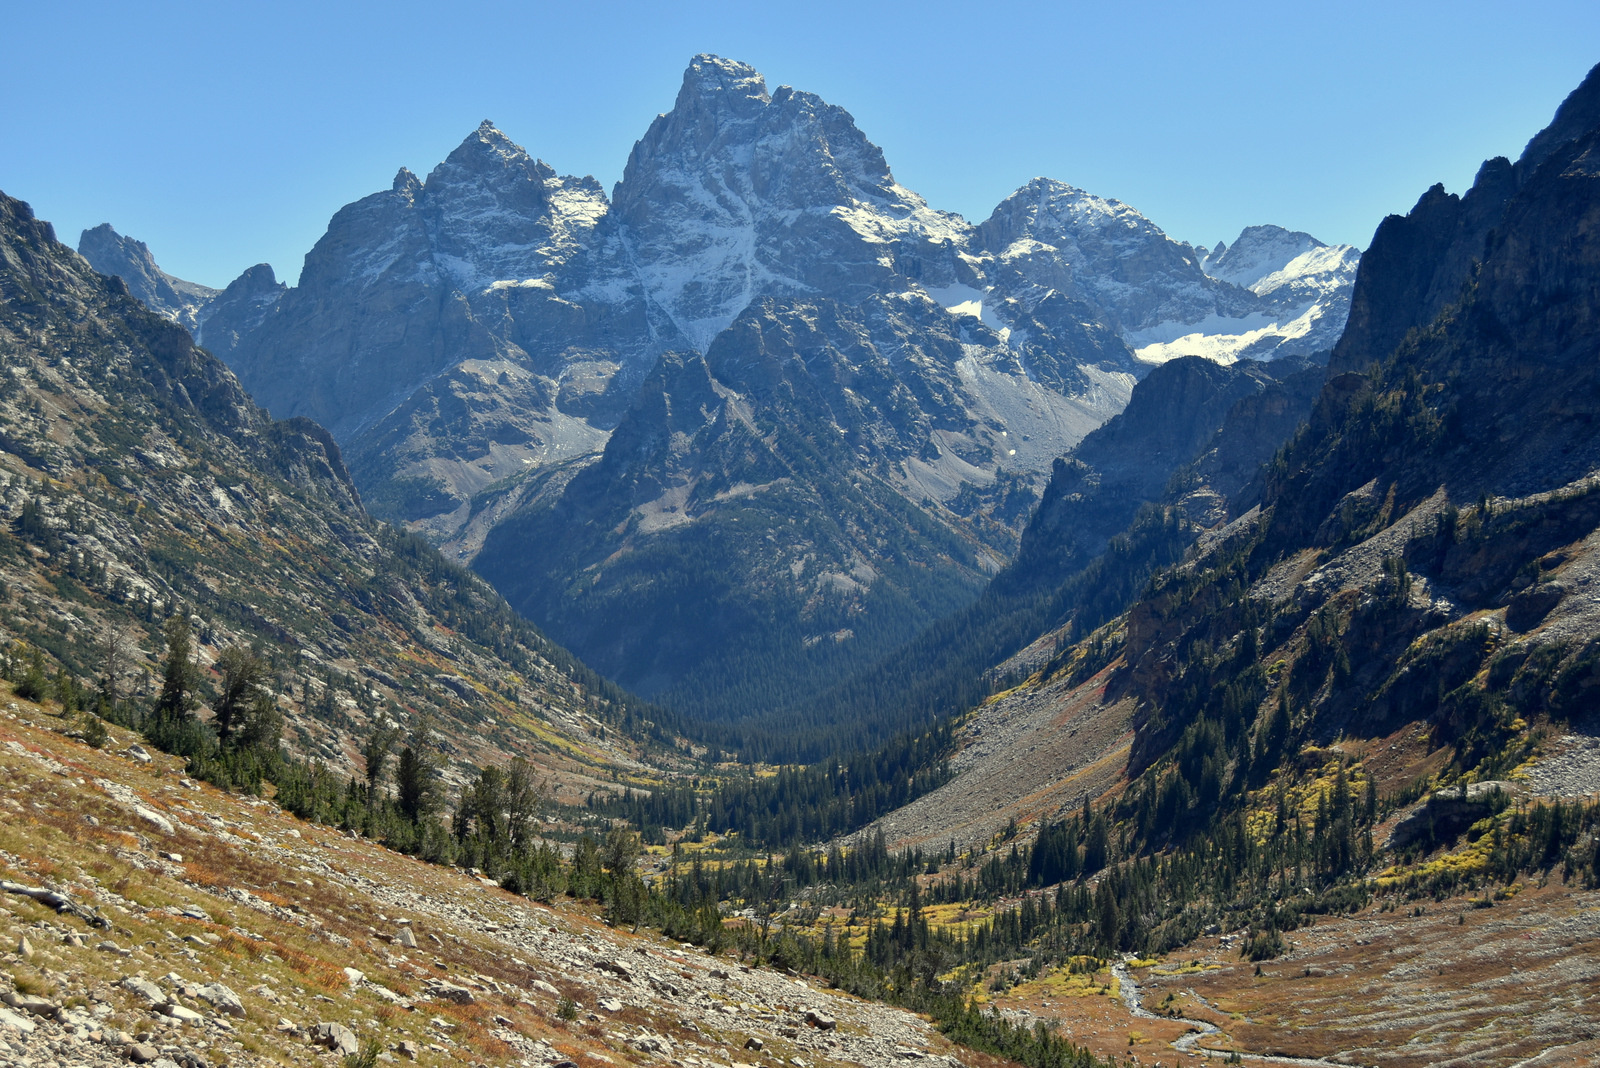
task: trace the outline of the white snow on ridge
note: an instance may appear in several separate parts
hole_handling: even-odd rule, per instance
[[[1330,294],[1353,283],[1361,252],[1352,245],[1325,246],[1302,253],[1292,259],[1281,268],[1259,278],[1248,286],[1251,291],[1264,296],[1286,286],[1301,288],[1313,288]]]
[[[1329,246],[1308,234],[1270,225],[1245,227],[1232,246],[1221,245],[1201,261],[1201,269],[1210,277],[1237,285],[1262,297],[1287,285],[1331,291],[1351,282],[1361,252],[1350,245]]]
[[[887,190],[895,197],[894,201],[858,200],[831,208],[831,213],[843,220],[864,240],[877,243],[886,243],[910,236],[925,239],[934,243],[949,242],[959,247],[964,246],[971,235],[972,225],[959,215],[929,207],[921,196],[895,183]]]
[[[1328,309],[1322,303],[1311,303],[1283,316],[1271,316],[1261,313],[1235,318],[1212,315],[1198,323],[1166,322],[1125,336],[1140,363],[1157,365],[1182,356],[1198,355],[1224,365],[1233,363],[1264,344],[1281,343],[1307,337]]]

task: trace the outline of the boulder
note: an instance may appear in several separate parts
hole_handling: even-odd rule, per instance
[[[1437,791],[1424,801],[1416,805],[1394,825],[1385,844],[1388,848],[1400,849],[1430,835],[1453,837],[1477,821],[1493,813],[1497,795],[1513,796],[1518,788],[1514,783],[1503,781],[1484,781],[1463,786],[1449,787]]]
[[[835,1029],[837,1025],[836,1020],[831,1016],[813,1009],[805,1009],[804,1014],[805,1021],[822,1031],[830,1031]]]
[[[128,1048],[128,1059],[137,1064],[150,1064],[155,1062],[160,1056],[159,1050],[154,1046],[144,1043],[136,1043]]]
[[[599,970],[606,971],[626,982],[632,982],[633,972],[626,964],[614,959],[595,962],[594,967]]]
[[[136,977],[127,977],[122,981],[121,986],[138,997],[152,1007],[156,1007],[165,1004],[167,1000],[166,994],[155,984],[144,979]]]
[[[335,1022],[324,1022],[318,1024],[313,1034],[313,1040],[336,1054],[351,1055],[359,1051],[360,1045],[354,1033],[345,1025]]]
[[[59,1004],[42,997],[9,992],[0,996],[0,1001],[12,1008],[37,1016],[52,1018],[56,1016],[60,1010]]]
[[[166,817],[149,808],[142,806],[136,806],[134,810],[135,814],[163,833],[169,835],[174,834],[174,826]]]
[[[469,988],[446,981],[433,981],[428,986],[428,992],[437,997],[462,1005],[471,1005],[476,1003],[476,998],[474,994]]]
[[[20,1015],[0,1008],[0,1028],[26,1034],[32,1032],[35,1028],[35,1024]]]
[[[630,1040],[628,1044],[641,1052],[665,1056],[671,1056],[673,1047],[669,1038],[650,1032],[644,1032]]]
[[[417,948],[417,943],[414,934],[409,926],[402,926],[395,937],[396,942],[400,945],[406,948]]]
[[[243,1019],[246,1015],[246,1011],[238,995],[228,987],[220,983],[211,983],[199,987],[197,993],[199,997],[209,1002],[220,1012],[233,1017]]]

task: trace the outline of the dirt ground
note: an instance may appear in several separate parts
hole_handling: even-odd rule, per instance
[[[1405,904],[1322,921],[1288,935],[1289,950],[1283,957],[1257,965],[1239,958],[1236,939],[1214,936],[1133,973],[1144,988],[1144,1006],[1153,1012],[1212,1022],[1222,1031],[1197,1043],[1214,1057],[1232,1053],[1325,1059],[1335,1063],[1411,1068],[1434,1065],[1535,1068],[1600,1065],[1600,892],[1574,890],[1555,881],[1545,886],[1526,884],[1513,896],[1484,909],[1468,898]],[[1015,987],[994,1004],[1060,1023],[1063,1032],[1101,1055],[1136,1056],[1146,1065],[1199,1063],[1203,1054],[1174,1051],[1170,1042],[1193,1029],[1179,1020],[1139,1019],[1109,993],[1062,997],[1048,979]]]

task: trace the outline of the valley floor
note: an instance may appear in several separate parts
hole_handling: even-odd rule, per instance
[[[1600,1063],[1600,892],[1574,890],[1557,882],[1520,885],[1505,899],[1431,899],[1394,912],[1371,909],[1348,917],[1324,918],[1287,936],[1288,952],[1259,966],[1240,958],[1238,935],[1210,936],[1156,963],[1132,962],[1142,1006],[1158,1018],[1138,1017],[1120,997],[1116,977],[1105,971],[1092,978],[1049,976],[1014,987],[992,1003],[1010,1016],[1059,1022],[1063,1031],[1102,1056],[1137,1054],[1143,1063],[1197,1063],[1208,1050],[1214,1056],[1237,1051],[1259,1064],[1278,1056],[1390,1068],[1591,1065]],[[1170,1044],[1197,1029],[1184,1020],[1208,1021],[1220,1032],[1197,1037],[1193,1049],[1180,1053]]]

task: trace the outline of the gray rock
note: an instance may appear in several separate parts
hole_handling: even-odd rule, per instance
[[[623,962],[615,959],[596,961],[594,966],[596,969],[609,972],[626,982],[631,982],[633,978],[633,973],[629,966]]]
[[[174,826],[166,817],[147,807],[137,805],[134,809],[135,814],[155,828],[165,834],[170,835],[174,833]]]
[[[213,983],[200,986],[197,990],[197,995],[215,1006],[217,1010],[233,1017],[242,1019],[246,1017],[246,1011],[238,995],[228,987],[220,983]]]
[[[1385,844],[1387,848],[1400,849],[1431,833],[1449,836],[1460,832],[1478,820],[1491,815],[1497,795],[1515,796],[1520,789],[1516,784],[1505,781],[1486,781],[1438,790],[1412,808],[1393,827]]]
[[[0,1009],[0,1027],[9,1030],[26,1034],[35,1030],[35,1024],[22,1016],[4,1009]]]
[[[131,295],[158,314],[178,322],[193,333],[197,330],[205,307],[219,291],[169,275],[159,268],[145,243],[119,234],[108,223],[82,231],[78,250],[98,272],[123,278]]]
[[[628,1045],[641,1052],[664,1056],[671,1056],[673,1048],[671,1041],[665,1036],[646,1031],[628,1041]]]
[[[805,1021],[820,1030],[829,1031],[836,1029],[837,1021],[831,1016],[813,1009],[807,1008],[804,1013]]]
[[[160,1056],[159,1050],[154,1046],[144,1043],[136,1043],[127,1050],[128,1059],[135,1063],[142,1064],[151,1064],[157,1061]]]
[[[398,944],[406,948],[417,948],[417,943],[414,934],[409,926],[402,926],[399,930],[395,939]]]
[[[136,977],[127,977],[122,980],[121,986],[141,999],[151,1007],[157,1007],[167,1002],[167,995],[157,986],[147,980]]]
[[[324,1022],[318,1024],[313,1034],[313,1040],[337,1054],[348,1055],[358,1052],[360,1045],[356,1035],[345,1025],[335,1022]]]
[[[50,1018],[57,1016],[61,1005],[44,997],[8,992],[0,996],[0,1001],[12,1008],[38,1016]]]
[[[473,991],[466,987],[446,981],[436,980],[429,983],[427,987],[427,992],[439,998],[463,1005],[471,1005],[476,1003],[476,997]]]
[[[123,750],[123,754],[136,762],[143,764],[149,764],[152,760],[151,754],[140,744],[134,743]]]

